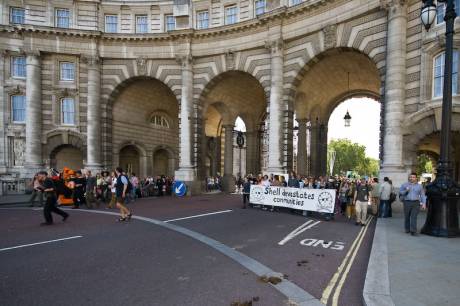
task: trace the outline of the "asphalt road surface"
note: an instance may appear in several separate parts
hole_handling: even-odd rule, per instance
[[[2,305],[180,305],[296,305],[296,294],[313,297],[328,305],[362,305],[362,293],[376,220],[370,218],[367,227],[355,226],[354,221],[337,214],[334,221],[325,221],[320,215],[307,217],[286,210],[271,212],[255,208],[241,209],[241,195],[206,195],[186,198],[169,197],[140,199],[131,205],[135,218],[128,222],[117,222],[116,210],[71,210],[69,219],[64,223],[54,214],[55,222],[54,226],[39,226],[43,219],[41,210],[36,208],[16,208],[0,209],[0,233],[0,300]]]

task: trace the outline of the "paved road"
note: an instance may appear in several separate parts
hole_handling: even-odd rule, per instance
[[[180,199],[170,197],[139,200],[131,206],[136,216],[148,218],[143,220],[135,219],[127,223],[118,223],[115,216],[80,210],[72,210],[70,219],[64,224],[57,217],[54,226],[40,227],[41,211],[30,209],[0,209],[2,239],[0,243],[1,280],[0,295],[3,305],[229,305],[253,300],[253,305],[289,305],[288,298],[279,284],[274,286],[265,282],[252,270],[230,256],[234,253],[241,254],[246,262],[251,261],[280,274],[282,284],[296,286],[329,305],[362,305],[362,292],[375,223],[371,221],[368,227],[359,227],[342,216],[336,216],[335,221],[325,222],[320,216],[308,218],[285,211],[273,213],[256,209],[241,209],[240,196],[211,195]],[[70,237],[71,239],[4,250],[6,248]],[[217,249],[200,241],[196,237],[223,244]],[[176,230],[190,230],[192,238]],[[202,215],[213,212],[221,212],[213,215]]]

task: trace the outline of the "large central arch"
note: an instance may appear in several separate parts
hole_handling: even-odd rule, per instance
[[[242,169],[240,175],[259,172],[261,167],[260,160],[260,135],[259,131],[264,119],[267,105],[267,100],[264,89],[257,79],[248,73],[240,71],[231,71],[220,74],[216,77],[206,86],[200,98],[202,112],[201,113],[204,123],[200,132],[202,148],[199,160],[199,174],[202,178],[207,175],[215,176],[219,173],[224,173],[224,186],[226,190],[233,190],[232,181],[239,173],[233,173],[233,152],[236,148],[236,134],[234,130],[235,120],[239,117],[243,120],[246,127],[245,137],[247,146],[246,155],[246,169]]]
[[[168,86],[156,79],[144,77],[136,77],[127,80],[118,86],[113,97],[112,114],[112,125],[113,161],[114,166],[119,165],[122,158],[125,164],[130,165],[132,172],[136,168],[139,176],[143,177],[149,175],[160,175],[165,173],[154,173],[153,163],[154,159],[153,152],[159,145],[173,148],[170,159],[177,160],[178,138],[179,131],[178,124],[178,103],[176,97]],[[172,162],[173,167],[178,163]]]
[[[357,50],[345,48],[337,48],[322,53],[310,61],[302,71],[297,87],[294,109],[299,127],[297,169],[300,174],[317,176],[326,174],[327,154],[327,139],[329,118],[333,110],[346,99],[353,97],[369,97],[379,101],[382,83],[382,77],[376,65],[368,56]],[[309,156],[307,156],[306,143],[310,144]],[[309,127],[308,140],[307,142],[307,123]]]

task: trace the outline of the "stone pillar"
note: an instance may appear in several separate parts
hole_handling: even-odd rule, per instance
[[[320,151],[320,138],[319,140],[320,132],[320,126],[318,122],[319,121],[314,121],[311,126],[311,130],[310,137],[311,135],[310,148],[310,163],[311,167],[309,175],[314,176],[319,176],[320,174],[320,160],[319,160],[321,152]]]
[[[283,86],[283,42],[281,38],[273,41],[267,42],[266,46],[271,50],[271,84],[270,93],[269,116],[269,134],[268,167],[267,171],[271,173],[275,172],[284,172],[283,167],[282,153],[283,147],[283,110],[282,106]]]
[[[402,129],[402,123],[404,116],[405,86],[406,64],[406,46],[407,10],[406,1],[387,0],[381,1],[383,8],[387,9],[388,15],[388,22],[386,56],[386,69],[384,95],[385,111],[384,118],[383,157],[380,174],[382,177],[387,176],[391,178],[396,187],[407,180],[407,174],[403,166],[402,146],[403,142]]]
[[[87,108],[87,150],[86,167],[92,170],[99,170],[102,168],[101,157],[101,114],[100,95],[101,85],[100,62],[98,57],[90,57],[83,59],[87,62],[88,76],[88,85]]]
[[[179,169],[175,171],[175,176],[177,180],[188,182],[192,182],[196,180],[196,170],[192,162],[193,146],[193,126],[192,124],[194,115],[193,114],[193,81],[192,58],[190,55],[176,56],[177,61],[181,64],[182,72],[181,102],[180,107],[180,133],[179,137],[180,147],[180,152]]]
[[[43,168],[42,145],[41,141],[42,133],[42,101],[41,96],[42,92],[41,87],[41,65],[39,53],[28,53],[26,61],[26,132],[25,164],[24,169],[24,176],[29,177]]]
[[[319,141],[320,153],[319,157],[320,163],[320,172],[319,170],[320,175],[326,175],[328,174],[327,165],[327,138],[328,128],[326,124],[320,124],[319,131]]]
[[[258,137],[258,132],[256,131],[245,132],[246,140],[246,174],[250,174],[257,175],[260,166],[259,162],[258,147],[259,147],[258,142],[257,135]]]
[[[307,125],[306,127],[307,120],[305,119],[297,119],[299,126],[297,138],[298,139],[297,148],[297,170],[298,174],[302,175],[306,175],[307,173],[307,146],[306,148],[307,142],[306,144],[307,136]]]
[[[233,125],[224,125],[223,127],[225,131],[225,141],[224,150],[225,148],[224,157],[224,168],[223,187],[224,191],[229,192],[235,192],[235,179],[233,176]]]
[[[5,112],[8,108],[6,106],[5,99],[5,95],[1,93],[0,98],[0,174],[8,172],[6,168],[8,163],[7,162],[7,138],[5,134],[6,125],[5,118]],[[0,67],[5,67],[5,53],[2,49],[0,52]],[[4,80],[4,73],[0,73],[0,88],[4,88],[5,85]]]

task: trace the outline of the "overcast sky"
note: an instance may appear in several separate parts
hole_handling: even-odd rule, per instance
[[[344,102],[337,106],[331,115],[329,122],[328,133],[328,143],[333,139],[340,139],[345,138],[365,146],[367,156],[377,159],[379,158],[379,138],[380,116],[380,103],[374,100],[367,98],[354,98]],[[244,122],[238,117],[235,123],[235,129],[245,132]],[[347,110],[348,110],[352,118],[350,127],[344,127],[344,117]]]
[[[349,139],[352,141],[366,146],[366,156],[378,159],[379,155],[379,139],[380,117],[380,103],[374,100],[367,98],[353,98],[342,103],[334,110],[330,118],[328,130],[328,143],[333,139],[340,139],[344,138]],[[344,117],[347,110],[348,110],[352,118],[350,127],[344,127]]]

